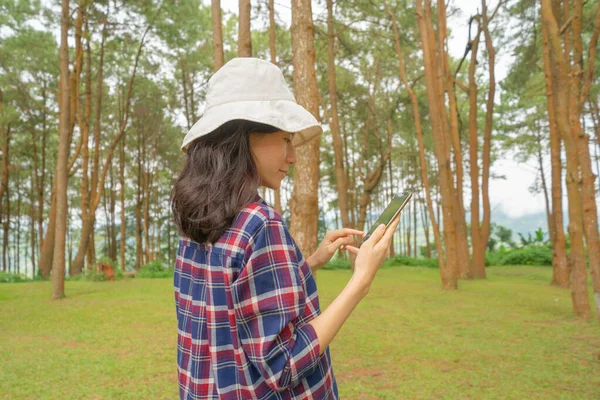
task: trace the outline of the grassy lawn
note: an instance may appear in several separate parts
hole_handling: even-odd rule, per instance
[[[600,324],[595,320],[584,322],[573,318],[569,291],[548,286],[551,269],[538,267],[491,267],[486,281],[460,282],[460,291],[441,292],[438,270],[424,268],[400,267],[381,269],[368,297],[357,308],[331,346],[334,370],[342,399],[600,399]],[[6,399],[177,399],[176,356],[176,323],[171,279],[135,279],[115,282],[66,282],[66,300],[50,301],[50,282],[0,284],[0,397]],[[334,299],[350,277],[350,271],[319,271],[317,279],[323,309]]]

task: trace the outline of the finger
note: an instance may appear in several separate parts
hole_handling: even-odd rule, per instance
[[[347,245],[349,246],[345,246],[345,249],[349,252],[355,254],[355,255],[358,254],[359,250],[357,247],[351,246]]]
[[[332,246],[336,249],[348,244],[351,243],[351,238],[344,237],[340,237],[342,238],[339,238],[332,243]]]
[[[358,230],[348,228],[344,228],[342,229],[331,231],[330,231],[325,235],[329,234],[331,239],[334,240],[338,238],[338,237],[347,236],[352,236],[356,235],[361,237],[365,237],[365,232]]]

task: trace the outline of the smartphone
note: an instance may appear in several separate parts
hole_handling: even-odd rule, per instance
[[[392,200],[367,233],[361,241],[359,246],[363,244],[372,234],[375,230],[380,224],[385,224],[387,228],[397,215],[399,215],[403,209],[412,197],[414,195],[410,192],[405,192],[401,194],[396,194]]]

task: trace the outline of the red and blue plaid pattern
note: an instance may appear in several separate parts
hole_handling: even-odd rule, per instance
[[[255,201],[238,213],[232,225],[215,244],[199,244],[189,239],[181,238],[175,268],[175,297],[178,325],[178,348],[177,355],[180,399],[338,399],[338,389],[331,366],[329,348],[321,355],[318,341],[314,328],[307,323],[321,313],[315,280],[309,267],[279,214],[258,197]]]

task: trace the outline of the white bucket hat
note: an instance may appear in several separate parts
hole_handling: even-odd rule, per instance
[[[294,134],[293,145],[301,146],[322,133],[322,127],[313,115],[303,107],[298,105],[279,68],[271,62],[255,58],[234,58],[221,67],[209,80],[204,113],[185,136],[181,149],[185,152],[189,144],[196,139],[213,131],[226,122],[237,119],[241,119],[269,125]]]

